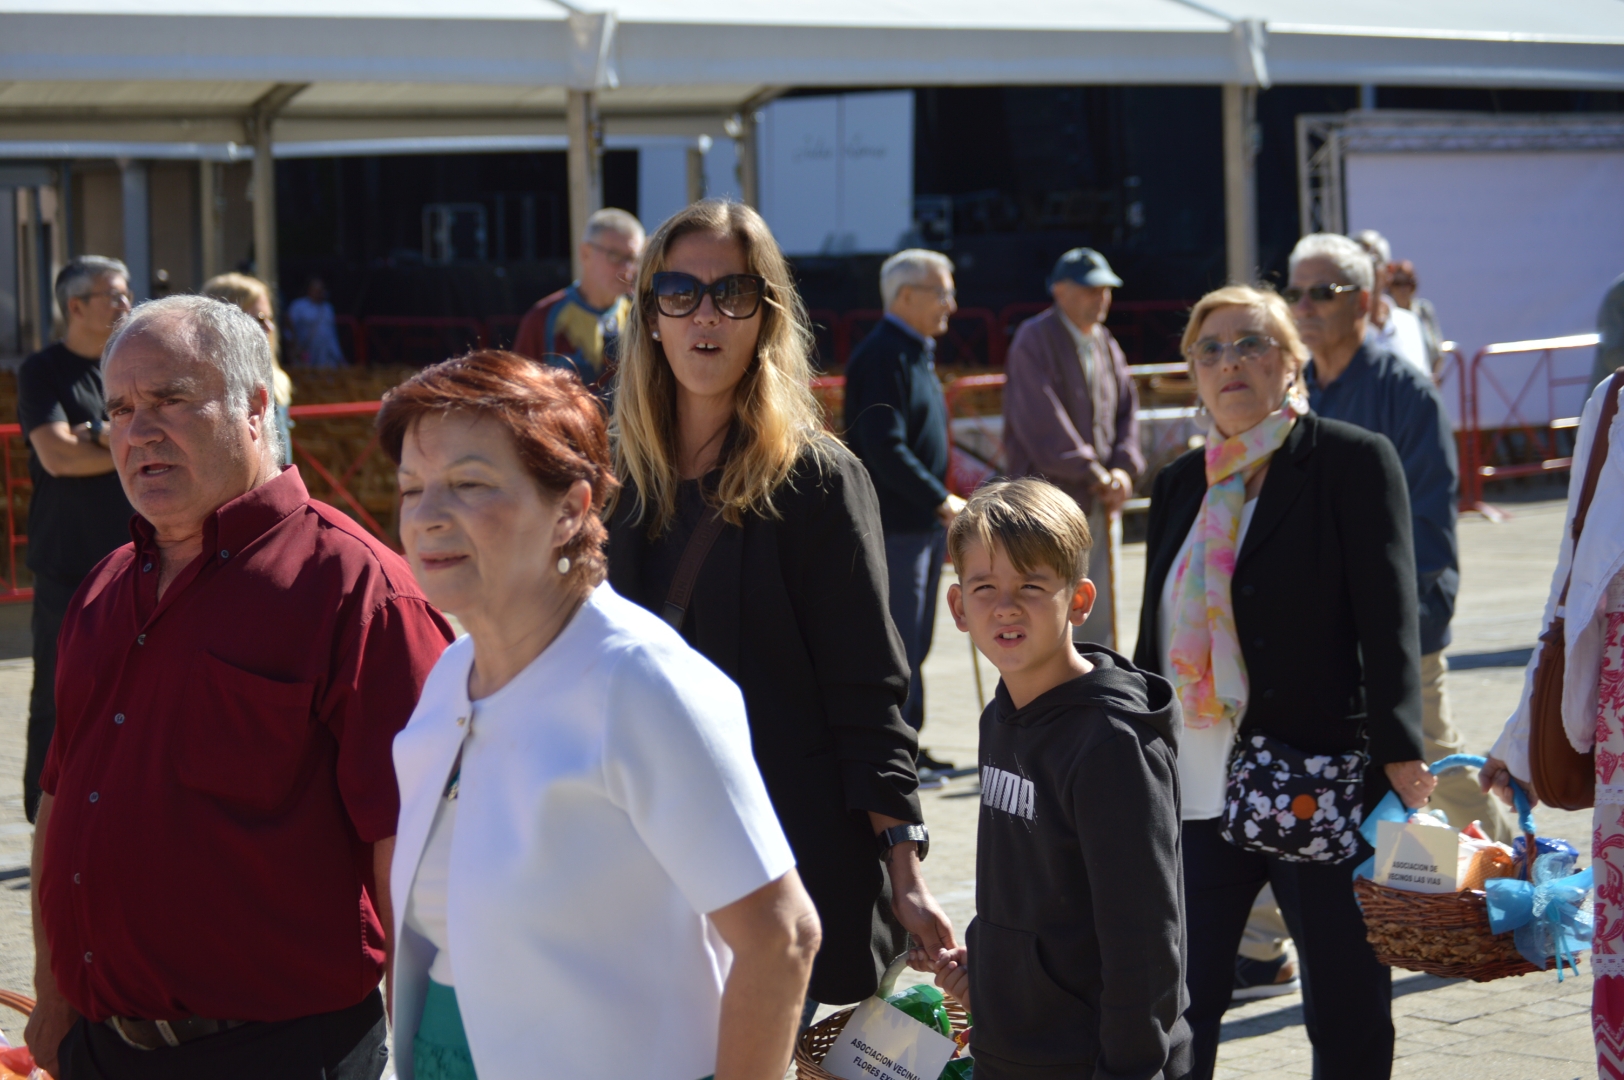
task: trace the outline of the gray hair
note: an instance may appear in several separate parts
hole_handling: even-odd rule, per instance
[[[128,278],[130,274],[125,263],[118,259],[97,255],[82,255],[69,261],[58,273],[54,283],[54,292],[58,307],[64,320],[68,317],[70,300],[81,298],[92,292],[98,279],[109,274],[116,274]]]
[[[634,215],[622,209],[614,208],[604,208],[595,212],[587,219],[583,239],[589,243],[605,233],[612,233],[627,239],[640,242],[646,237],[644,227]]]
[[[104,351],[103,358],[110,358],[126,337],[160,329],[189,349],[193,355],[218,367],[224,378],[227,404],[246,416],[251,410],[255,391],[263,388],[267,396],[267,416],[262,428],[267,455],[281,462],[281,445],[273,414],[274,392],[272,357],[267,337],[259,322],[231,303],[211,297],[183,294],[142,302],[117,326]]]
[[[1299,263],[1308,259],[1321,258],[1332,262],[1337,268],[1343,284],[1355,285],[1368,292],[1374,288],[1374,266],[1371,254],[1353,240],[1343,235],[1330,233],[1314,233],[1301,238],[1291,252],[1289,259],[1289,271],[1294,273]]]
[[[1384,266],[1392,261],[1391,245],[1383,235],[1374,229],[1367,229],[1354,234],[1352,238],[1374,259]]]
[[[924,284],[938,271],[950,275],[954,272],[954,264],[948,257],[936,251],[914,248],[898,252],[887,259],[882,265],[880,273],[880,284],[884,306],[889,309],[903,286]]]

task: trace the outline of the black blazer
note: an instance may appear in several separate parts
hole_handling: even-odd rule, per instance
[[[910,678],[903,647],[888,613],[883,538],[874,488],[866,471],[850,452],[829,440],[822,460],[808,450],[773,500],[781,518],[754,516],[721,532],[698,577],[683,632],[690,643],[738,683],[745,699],[756,761],[823,925],[823,943],[815,962],[810,992],[820,1002],[849,1003],[873,994],[886,964],[907,947],[891,913],[889,884],[882,869],[867,811],[920,823],[915,756],[918,737],[900,717]],[[632,520],[637,492],[628,484],[610,521],[609,579],[614,590],[658,613],[666,597],[647,595],[641,580],[648,528]]]
[[[1366,780],[1367,805],[1389,790],[1381,765],[1423,758],[1416,581],[1407,488],[1397,453],[1386,438],[1343,422],[1304,416],[1273,457],[1237,560],[1231,600],[1250,687],[1242,730],[1260,729],[1305,752],[1329,753],[1358,748],[1367,733],[1371,763]],[[1195,520],[1206,491],[1203,451],[1183,454],[1156,477],[1149,514],[1146,581],[1134,664],[1165,675],[1159,640],[1162,591],[1177,554]]]

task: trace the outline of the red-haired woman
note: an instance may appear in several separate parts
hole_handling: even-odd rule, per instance
[[[779,1076],[786,1068],[820,929],[754,762],[742,696],[732,683],[654,615],[618,596],[605,582],[603,507],[614,486],[602,409],[573,375],[501,352],[480,352],[428,368],[387,396],[378,423],[382,445],[399,464],[402,540],[425,595],[468,629],[433,669],[413,717],[394,743],[402,806],[391,883],[398,892],[394,984],[396,1047],[401,1080],[451,1080],[597,1076],[653,1080]]]

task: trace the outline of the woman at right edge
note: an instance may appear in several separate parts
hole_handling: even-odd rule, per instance
[[[1391,1072],[1394,1041],[1389,970],[1372,953],[1352,888],[1352,871],[1369,849],[1338,861],[1298,862],[1236,846],[1220,832],[1226,800],[1226,766],[1238,732],[1266,734],[1302,753],[1334,755],[1369,747],[1363,789],[1366,812],[1390,787],[1411,807],[1424,805],[1436,783],[1422,760],[1420,650],[1408,492],[1397,454],[1386,438],[1308,413],[1299,382],[1308,356],[1284,302],[1275,292],[1233,285],[1203,296],[1192,311],[1181,345],[1212,428],[1206,448],[1193,450],[1166,467],[1155,480],[1148,522],[1146,583],[1134,663],[1172,680],[1184,712],[1179,748],[1190,1028],[1194,1036],[1194,1080],[1210,1080],[1215,1070],[1222,1016],[1230,1001],[1237,949],[1255,897],[1270,882],[1303,962],[1304,1016],[1318,1080],[1384,1080]]]
[[[1596,870],[1594,934],[1591,949],[1593,982],[1592,1022],[1599,1076],[1604,1080],[1624,1080],[1624,410],[1619,409],[1623,367],[1601,381],[1584,407],[1574,449],[1562,541],[1541,626],[1550,627],[1554,616],[1564,612],[1563,730],[1578,753],[1594,752],[1596,770],[1591,865]],[[1510,802],[1509,777],[1514,775],[1536,800],[1539,793],[1529,781],[1530,706],[1541,649],[1536,648],[1527,665],[1523,695],[1480,772],[1480,782]],[[1584,478],[1598,450],[1598,439],[1606,440],[1606,454],[1576,545],[1572,531]]]
[[[908,689],[908,666],[887,609],[885,564],[877,497],[862,463],[824,431],[810,385],[811,330],[787,263],[760,214],[740,203],[703,199],[672,216],[650,237],[641,261],[613,404],[616,472],[623,485],[610,516],[609,579],[616,592],[676,621],[685,639],[739,684],[744,696],[757,764],[822,924],[822,945],[814,965],[802,1026],[811,1021],[818,1003],[845,1004],[873,995],[908,949],[905,930],[931,955],[955,945],[952,927],[926,887],[919,864],[929,847],[916,792],[916,736],[899,714]],[[665,609],[690,540],[713,512],[722,523],[680,615]]]

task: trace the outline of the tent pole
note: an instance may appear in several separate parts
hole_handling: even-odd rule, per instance
[[[309,83],[282,83],[275,86],[254,103],[247,120],[248,131],[255,150],[252,172],[254,260],[257,276],[266,283],[275,298],[281,294],[278,272],[276,196],[272,129],[277,116]]]
[[[567,166],[572,272],[577,281],[581,273],[580,247],[585,238],[586,223],[591,214],[603,206],[602,183],[602,132],[596,92],[569,89],[566,110],[566,123],[568,135]]]
[[[129,271],[128,287],[137,302],[151,298],[151,266],[149,188],[147,165],[145,161],[120,159],[122,205],[123,259]]]
[[[207,281],[221,272],[220,222],[218,208],[218,175],[216,163],[207,159],[199,161],[199,178],[198,191],[199,213],[200,280]]]
[[[1222,106],[1224,161],[1227,273],[1231,283],[1249,283],[1256,276],[1258,264],[1255,173],[1256,141],[1256,87],[1226,83],[1222,88]]]

